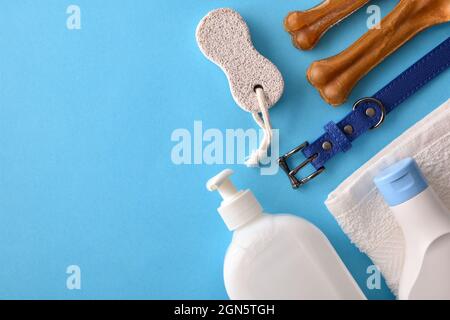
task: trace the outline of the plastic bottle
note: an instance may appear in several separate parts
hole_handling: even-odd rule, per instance
[[[411,158],[407,158],[382,171],[374,180],[378,188],[393,212],[404,234],[406,247],[405,251],[404,264],[399,286],[399,300],[450,299],[450,213],[426,181],[415,161]]]
[[[261,206],[250,190],[238,191],[228,178],[234,171],[226,170],[207,182],[207,186],[210,191],[217,190],[223,199],[218,211],[230,231],[234,231],[232,241],[226,254],[224,265],[224,279],[227,292],[230,298],[234,300],[302,299],[365,299],[363,294],[328,240],[322,232],[312,224],[301,218],[291,215],[282,214],[278,215],[271,215],[264,213]]]

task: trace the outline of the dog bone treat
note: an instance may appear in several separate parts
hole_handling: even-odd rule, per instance
[[[310,50],[316,45],[325,32],[333,26],[347,17],[370,1],[368,0],[325,0],[319,5],[306,11],[296,11],[289,13],[284,22],[285,30],[291,34],[294,46],[303,50]]]
[[[421,31],[434,25],[450,21],[450,0],[401,0],[395,8],[381,22],[380,28],[371,29],[351,46],[337,55],[329,58],[314,62],[308,70],[307,77],[310,83],[318,90],[325,101],[334,106],[344,103],[357,82],[388,56]]]
[[[202,19],[197,28],[196,36],[199,47],[205,56],[220,67],[225,73],[228,79],[232,95],[237,104],[243,109],[249,112],[260,112],[260,108],[255,93],[255,87],[262,87],[267,100],[267,108],[271,107],[281,98],[284,88],[284,82],[281,74],[276,66],[258,52],[254,47],[252,43],[250,33],[247,25],[241,16],[236,11],[226,8],[222,8],[210,12],[207,16]]]

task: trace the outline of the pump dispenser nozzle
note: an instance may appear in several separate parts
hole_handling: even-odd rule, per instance
[[[210,179],[207,183],[207,189],[210,191],[218,191],[224,200],[226,200],[232,197],[238,193],[237,189],[235,187],[229,178],[234,172],[230,169],[226,169],[220,173],[216,176]]]
[[[237,190],[229,178],[234,173],[231,169],[227,169],[210,179],[207,183],[207,189],[210,191],[218,191],[223,199],[222,205],[218,208],[218,211],[228,228],[232,231],[240,227],[262,214],[262,208],[250,190],[240,191]]]

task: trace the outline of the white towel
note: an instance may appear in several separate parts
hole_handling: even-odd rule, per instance
[[[387,284],[394,293],[398,294],[398,285],[403,263],[404,241],[402,233],[390,210],[377,190],[373,182],[373,177],[383,168],[403,158],[411,156],[416,160],[430,184],[446,205],[450,209],[450,99],[422,120],[409,129],[393,142],[385,148],[336,188],[328,197],[325,203],[344,231],[358,248],[369,256],[385,277]]]

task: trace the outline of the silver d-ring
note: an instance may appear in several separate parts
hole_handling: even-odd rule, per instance
[[[374,126],[370,128],[371,130],[380,127],[380,125],[384,122],[386,114],[386,110],[382,102],[379,100],[375,98],[369,97],[364,97],[366,98],[362,98],[355,102],[353,106],[353,110],[356,110],[359,105],[365,102],[372,102],[376,104],[380,107],[381,112],[381,116],[379,121]]]

